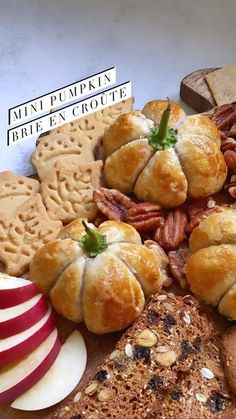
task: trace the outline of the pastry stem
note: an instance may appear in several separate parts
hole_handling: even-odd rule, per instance
[[[107,241],[106,236],[100,233],[94,229],[89,227],[83,219],[82,223],[85,229],[86,234],[79,240],[80,246],[86,256],[91,257],[95,257],[97,254],[102,252],[107,249],[108,245]]]

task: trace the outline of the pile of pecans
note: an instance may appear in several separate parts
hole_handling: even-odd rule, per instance
[[[215,124],[221,133],[221,150],[224,156],[229,172],[229,182],[226,183],[225,188],[233,198],[236,198],[236,103],[232,103],[216,107],[213,110],[206,114]]]
[[[168,253],[170,273],[184,288],[185,284],[185,277],[183,272],[183,268],[188,258],[188,237],[196,226],[205,218],[212,214],[221,210],[221,209],[211,197],[199,199],[189,204],[178,207],[168,211],[157,204],[149,202],[136,202],[127,196],[117,190],[113,189],[100,188],[94,191],[93,199],[101,213],[107,218],[111,220],[117,220],[125,222],[131,225],[140,233],[143,240],[152,240],[159,244],[164,251]]]

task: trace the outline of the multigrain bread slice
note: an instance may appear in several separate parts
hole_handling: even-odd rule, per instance
[[[131,328],[127,330],[118,343],[115,349],[99,368],[94,376],[83,390],[74,395],[72,399],[62,406],[54,413],[53,418],[75,419],[122,418],[126,419],[155,418],[173,418],[184,417],[174,413],[180,411],[173,404],[170,411],[172,415],[167,416],[168,410],[162,415],[162,408],[167,409],[165,403],[170,404],[176,391],[179,386],[185,392],[184,381],[189,380],[191,386],[195,383],[195,367],[202,358],[200,365],[205,365],[205,348],[209,346],[208,359],[212,358],[214,353],[210,348],[214,334],[214,329],[206,316],[199,314],[199,304],[191,296],[177,297],[172,294],[164,294],[152,297],[146,308]],[[215,385],[214,389],[218,390],[222,388]],[[193,378],[190,377],[193,370]],[[193,391],[197,393],[197,387]],[[223,407],[227,408],[227,402]]]
[[[236,405],[231,391],[225,379],[224,371],[221,364],[220,349],[220,341],[215,328],[209,339],[202,342],[201,349],[193,363],[191,370],[186,374],[182,374],[174,389],[169,390],[163,402],[160,413],[156,415],[155,419],[165,419],[174,418],[195,419],[222,418],[232,419],[236,417]]]

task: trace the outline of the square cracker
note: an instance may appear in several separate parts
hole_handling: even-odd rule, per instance
[[[41,139],[32,155],[31,159],[32,163],[35,167],[41,180],[53,169],[55,165],[58,160],[65,163],[72,164],[85,163],[89,162],[94,161],[94,157],[90,142],[88,140],[86,137],[75,132],[67,133],[50,134],[45,136]]]
[[[221,105],[229,103],[236,101],[236,64],[232,64],[224,67],[224,68],[217,70],[206,75],[205,78],[213,95],[217,105]]]
[[[6,274],[16,276],[20,276],[27,271],[32,258],[37,250],[47,242],[54,239],[56,237],[62,226],[61,221],[54,221],[50,219],[44,206],[42,200],[41,195],[37,193],[17,209],[14,217],[10,217],[4,213],[0,213],[0,260],[4,265]]]
[[[39,191],[39,183],[37,180],[33,179],[23,176],[16,176],[13,172],[9,171],[0,172],[0,213],[6,213],[8,217],[14,216],[17,208],[29,199]]]
[[[64,223],[68,223],[79,217],[86,217],[90,221],[94,220],[97,214],[97,207],[93,200],[93,191],[101,186],[101,174],[103,164],[101,160],[88,163],[81,163],[77,165],[66,165],[58,162],[53,170],[42,180],[41,187],[41,194],[49,215],[54,220],[60,220]]]
[[[50,131],[51,134],[58,133],[66,132],[70,133],[73,132],[77,132],[78,134],[86,136],[91,143],[93,148],[96,151],[100,144],[104,133],[104,130],[120,115],[127,112],[131,112],[133,107],[134,98],[132,97],[116,104],[103,109],[71,122]]]

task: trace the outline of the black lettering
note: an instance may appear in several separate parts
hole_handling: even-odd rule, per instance
[[[17,131],[13,131],[12,134],[12,138],[13,142],[17,141],[19,138],[18,132]]]
[[[78,87],[74,86],[74,92],[71,87],[69,90],[69,98],[73,98],[75,96],[76,98],[77,94],[77,88]]]
[[[89,111],[88,112],[88,107],[87,103],[82,103],[82,114],[86,113],[84,112],[88,113]]]
[[[42,124],[42,120],[41,120],[37,122],[36,125],[36,132],[39,132],[43,130]]]
[[[80,94],[83,94],[83,92],[86,88],[86,84],[84,83],[83,82],[80,86]]]
[[[95,110],[98,106],[98,101],[95,99],[93,99],[90,103],[90,105],[91,109]]]
[[[65,111],[61,112],[59,114],[59,123],[63,121],[65,121]]]
[[[127,95],[126,90],[126,86],[124,86],[120,88],[120,98],[125,98]]]
[[[23,138],[28,136],[27,129],[28,128],[22,128],[21,131],[21,137]]]
[[[111,81],[111,74],[109,73],[107,74],[105,74],[104,77],[104,81],[105,83],[103,84],[107,84],[106,81],[109,82]]]
[[[104,94],[102,94],[101,99],[101,103],[103,106],[107,105],[107,96],[104,92]]]
[[[51,107],[53,105],[57,98],[54,94],[52,97],[51,95]]]
[[[72,112],[73,116],[77,117],[78,115],[79,117],[79,106],[74,106],[74,109],[73,107]]]
[[[93,79],[89,81],[89,90],[95,89],[96,87],[91,83],[94,83],[94,79]]]
[[[16,119],[21,119],[22,117],[21,109],[19,107],[18,111],[14,111],[13,110],[14,121],[18,120]],[[18,112],[18,115],[17,113]]]
[[[62,103],[63,102],[67,99],[66,98],[65,90],[59,93],[59,99]]]

